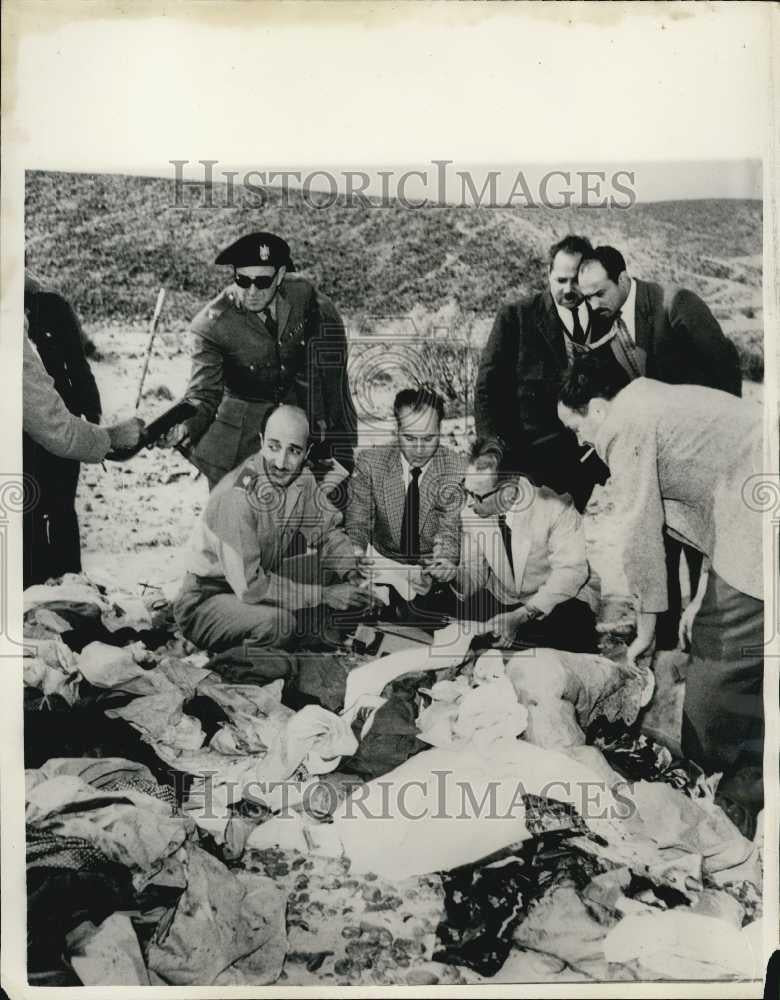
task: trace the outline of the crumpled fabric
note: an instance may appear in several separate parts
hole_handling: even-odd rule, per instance
[[[84,986],[124,985],[150,985],[149,978],[138,939],[130,919],[126,914],[114,913],[97,926],[90,921],[80,924],[67,935],[66,942],[70,963]]]
[[[59,584],[39,584],[26,588],[23,592],[23,609],[25,613],[34,608],[43,604],[60,601],[93,604],[103,611],[110,611],[109,603],[94,586],[87,582],[85,577],[75,574],[64,574]]]
[[[369,730],[364,735],[356,730],[362,723],[362,714],[356,718],[352,728],[359,741],[359,746],[353,755],[343,758],[338,771],[358,775],[367,780],[380,777],[395,769],[415,754],[427,748],[427,744],[417,737],[415,694],[413,690],[400,684],[394,686],[393,693],[377,708]]]
[[[164,673],[156,669],[144,669],[138,664],[151,661],[150,655],[142,644],[136,643],[129,646],[117,647],[100,642],[93,642],[84,648],[78,658],[78,668],[84,678],[95,687],[105,688],[140,695],[146,695],[177,690]]]
[[[187,887],[175,907],[163,918],[149,944],[147,960],[153,984],[188,985],[267,985],[276,981],[281,973],[287,949],[285,922],[286,894],[269,878],[247,873],[233,873],[214,857],[198,847],[191,847],[187,861]]]
[[[712,799],[704,797],[694,799],[665,782],[636,782],[627,794],[638,811],[627,820],[627,824],[638,832],[650,837],[662,851],[679,851],[701,856],[701,866],[704,873],[719,873],[743,864],[753,853],[753,842],[744,837]]]
[[[38,830],[61,836],[81,838],[91,843],[111,861],[117,862],[131,871],[136,889],[145,886],[163,869],[166,859],[181,847],[193,826],[182,817],[172,816],[169,804],[151,796],[135,791],[110,792],[93,788],[80,778],[69,775],[60,775],[41,781],[29,783],[27,792],[26,823]]]
[[[603,780],[586,766],[564,754],[519,741],[495,743],[486,756],[473,749],[452,751],[435,748],[418,754],[380,780],[367,783],[340,803],[333,815],[333,824],[355,872],[372,872],[394,880],[471,864],[510,844],[530,838],[525,801],[530,794],[568,803],[586,816],[589,830],[612,842],[622,843],[625,836],[620,819],[620,806]]]
[[[68,838],[48,838],[48,854],[40,856],[41,863],[29,865],[27,871],[27,971],[48,970],[58,966],[64,947],[64,936],[74,927],[86,920],[99,923],[116,910],[135,908],[136,896],[129,872],[121,865],[110,862],[101,855],[102,861],[95,861],[96,855],[87,856],[82,852],[75,867],[68,847],[61,846]]]
[[[609,962],[626,963],[635,960],[657,977],[670,980],[761,979],[764,971],[761,928],[755,923],[739,931],[728,921],[690,912],[687,908],[679,908],[627,916],[610,931],[604,942],[604,955]]]
[[[502,675],[489,681],[486,676],[483,683],[459,693],[457,684],[451,681],[445,692],[435,684],[431,691],[441,695],[455,694],[457,700],[449,703],[438,699],[420,713],[418,723],[421,741],[447,749],[457,749],[472,744],[483,754],[497,741],[514,740],[526,730],[529,714],[525,706],[518,703],[514,687],[508,677]],[[449,682],[438,682],[442,685]]]
[[[75,655],[60,639],[37,640],[34,647],[35,655],[23,657],[23,681],[25,686],[36,688],[41,691],[45,699],[52,695],[58,695],[71,707],[78,701],[81,677]]]
[[[270,748],[268,757],[261,765],[262,776],[267,780],[282,780],[289,777],[302,763],[310,774],[324,774],[336,769],[342,756],[351,756],[358,748],[358,741],[352,731],[349,720],[338,716],[316,705],[308,705],[289,719],[285,730],[276,744]]]
[[[295,710],[309,703],[316,703],[331,711],[340,711],[344,706],[346,680],[349,668],[347,659],[342,655],[323,652],[294,654],[283,650],[237,646],[210,659],[207,664],[208,669],[219,675],[228,683],[265,685],[280,679],[283,683],[282,702]]]
[[[139,730],[143,739],[151,744],[158,753],[161,745],[185,751],[198,750],[203,744],[205,735],[199,721],[183,713],[184,695],[177,689],[172,687],[166,692],[146,695],[135,699],[127,705],[120,708],[108,709],[105,713],[108,718],[125,720]]]
[[[621,719],[627,724],[633,724],[647,697],[649,670],[633,671],[602,656],[538,648],[511,654],[507,661],[506,669],[521,702],[529,707],[530,725],[534,742],[547,747],[564,747],[585,744],[585,730],[602,715],[610,721]]]
[[[165,784],[159,784],[147,766],[125,758],[113,757],[101,757],[99,758],[50,758],[36,772],[28,772],[28,786],[58,775],[69,775],[78,777],[95,788],[107,791],[116,792],[131,790],[142,792],[168,804],[172,813],[176,811],[176,796],[173,788]]]

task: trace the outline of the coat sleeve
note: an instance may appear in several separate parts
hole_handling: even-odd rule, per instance
[[[510,405],[512,367],[511,362],[511,342],[514,325],[511,306],[505,304],[498,313],[480,359],[475,389],[475,420],[477,437],[489,443],[504,447],[506,438],[505,430],[506,412]]]
[[[372,480],[371,466],[366,453],[359,453],[349,483],[349,490],[345,521],[346,532],[353,544],[364,550],[374,537],[376,511]]]
[[[433,553],[435,557],[444,558],[456,565],[460,562],[461,540],[461,515],[464,499],[461,484],[466,468],[448,473],[437,486],[436,505],[439,509],[438,528],[434,542]]]
[[[325,295],[319,295],[320,325],[320,355],[322,369],[323,401],[326,417],[327,430],[326,439],[333,456],[351,472],[354,465],[354,450],[357,444],[357,417],[349,385],[348,370],[348,344],[344,323],[334,304]]]
[[[37,443],[56,456],[84,462],[100,462],[112,447],[108,432],[71,414],[54,387],[54,382],[46,371],[32,343],[24,335],[23,348],[23,430]]]
[[[476,524],[474,530],[463,524],[463,516],[461,516],[461,549],[457,575],[453,583],[455,590],[464,597],[486,587],[489,574],[489,567],[479,540],[480,525]]]
[[[266,570],[262,567],[262,554],[259,539],[257,515],[245,492],[239,489],[232,489],[222,497],[210,520],[209,527],[214,537],[213,543],[218,554],[225,578],[238,599],[247,604],[272,604],[292,611],[318,605],[321,600],[321,586],[300,583]]]
[[[58,296],[57,310],[60,317],[57,329],[61,330],[67,344],[68,363],[72,382],[76,390],[81,412],[92,423],[99,423],[102,412],[101,402],[98,388],[92,371],[84,351],[84,337],[80,322],[74,310],[64,297]]]
[[[548,534],[549,559],[551,570],[544,584],[527,600],[546,614],[550,613],[556,606],[576,596],[589,577],[589,572],[582,518],[571,503],[562,503]]]
[[[328,412],[326,404],[327,381],[327,373],[324,369],[320,355],[322,344],[322,336],[320,308],[313,292],[305,306],[304,324],[306,331],[305,371],[304,378],[308,386],[309,399],[305,408],[309,414],[312,436],[319,441],[319,430],[326,431],[328,426]]]
[[[185,399],[197,406],[198,411],[187,423],[190,438],[193,445],[197,444],[211,425],[222,398],[224,390],[223,361],[222,351],[205,332],[199,332],[196,327],[192,332],[193,342],[193,350],[190,380],[185,393]]]
[[[349,571],[357,568],[357,561],[354,551],[353,543],[345,531],[343,525],[343,516],[327,499],[321,490],[318,500],[321,523],[320,527],[322,542],[320,549],[320,555],[323,569],[331,570],[342,580]]]
[[[666,558],[663,534],[665,515],[659,482],[657,438],[655,426],[635,421],[615,436],[607,451],[607,463],[610,469],[613,495],[615,499],[614,521],[621,526],[623,565],[630,591],[638,600],[637,611],[659,614],[667,610],[668,604]]]
[[[697,294],[681,288],[675,294],[668,308],[668,319],[675,336],[684,339],[690,362],[690,371],[696,375],[696,383],[741,396],[742,378],[739,355],[733,342],[725,336],[718,322],[704,301]]]

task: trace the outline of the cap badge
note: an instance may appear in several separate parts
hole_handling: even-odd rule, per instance
[[[261,261],[268,261],[270,258],[270,249],[267,244],[261,243],[259,249],[259,257]]]

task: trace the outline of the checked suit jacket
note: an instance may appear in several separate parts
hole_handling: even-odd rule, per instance
[[[354,544],[362,548],[371,543],[382,556],[402,562],[401,529],[406,492],[403,478],[400,451],[397,445],[382,445],[359,451],[349,487],[349,500],[345,515],[345,529]],[[421,556],[436,554],[457,564],[460,550],[460,513],[462,506],[461,482],[465,473],[465,460],[463,456],[441,445],[430,461],[420,481],[419,531]]]

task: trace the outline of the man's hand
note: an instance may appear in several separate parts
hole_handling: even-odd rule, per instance
[[[357,607],[369,607],[373,602],[372,594],[349,582],[344,582],[324,587],[322,593],[322,601],[329,607],[335,610],[341,611]]]
[[[678,645],[680,650],[689,652],[692,638],[692,629],[695,617],[701,606],[694,600],[689,603],[683,612],[680,619],[678,631]]]
[[[409,583],[412,590],[418,596],[422,596],[426,594],[430,591],[432,584],[432,578],[427,571],[423,570],[418,578],[412,574],[409,575]]]
[[[655,634],[657,618],[657,614],[637,612],[637,636],[628,648],[627,653],[627,665],[631,668],[637,669],[642,666],[650,664],[638,664],[639,659],[651,659],[655,651]]]
[[[109,435],[112,451],[122,451],[133,448],[139,443],[144,426],[144,421],[137,417],[133,417],[119,423],[106,428]]]
[[[166,449],[182,447],[186,448],[190,446],[189,432],[186,424],[177,424],[155,442],[155,447]]]
[[[485,623],[485,633],[491,633],[497,637],[495,645],[499,648],[509,648],[515,639],[518,628],[529,619],[524,607],[516,610],[499,614]]]
[[[441,583],[448,583],[452,581],[457,574],[457,567],[451,560],[441,557],[434,557],[433,559],[425,563],[424,568],[426,573],[434,580]]]

